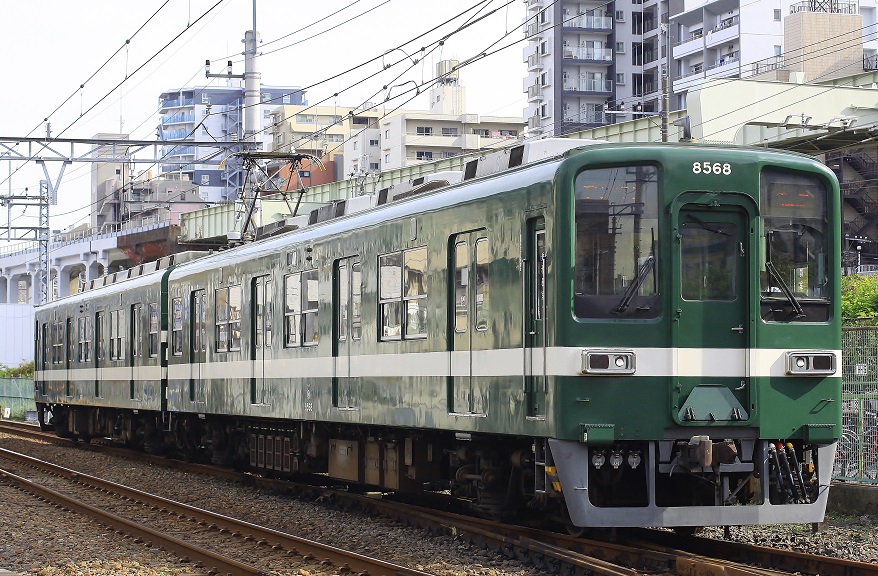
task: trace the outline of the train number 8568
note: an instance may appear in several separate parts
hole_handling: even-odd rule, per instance
[[[716,174],[729,175],[733,172],[730,163],[724,163],[704,161],[705,162],[694,162],[692,166],[692,172],[695,174]]]

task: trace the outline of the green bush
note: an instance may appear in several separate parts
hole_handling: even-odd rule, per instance
[[[846,319],[866,319],[878,316],[878,276],[851,275],[842,277],[842,316]],[[853,324],[863,324],[859,322],[845,322]]]
[[[34,375],[34,361],[22,361],[18,367],[11,368],[1,363],[0,364],[0,378],[28,378],[32,379]]]

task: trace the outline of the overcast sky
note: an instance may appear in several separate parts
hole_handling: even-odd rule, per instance
[[[0,89],[0,137],[45,136],[45,117],[49,117],[53,137],[88,138],[98,133],[129,133],[132,139],[155,139],[158,99],[160,92],[183,87],[226,84],[221,80],[207,80],[204,75],[204,60],[212,60],[212,72],[224,72],[226,60],[234,61],[234,73],[243,73],[242,40],[253,21],[253,0],[83,0],[31,0],[27,2],[4,1],[0,29],[4,91]],[[525,106],[522,22],[526,5],[520,0],[443,0],[437,3],[418,0],[327,0],[311,3],[283,0],[256,0],[256,26],[261,38],[259,65],[263,84],[302,86],[310,104],[356,106],[365,101],[381,102],[387,94],[384,86],[404,84],[389,91],[392,97],[434,77],[435,63],[444,59],[467,60],[487,51],[490,55],[460,70],[460,81],[467,89],[467,112],[520,117]],[[59,205],[50,209],[52,229],[61,229],[87,221],[90,179],[88,164],[67,166],[59,188]],[[37,191],[44,172],[38,166],[15,163],[0,161],[0,195]],[[13,210],[14,225],[36,225],[36,208]],[[427,109],[425,93],[411,101],[393,100],[407,109]],[[437,42],[472,20],[485,16],[469,27],[448,37],[440,48]],[[381,54],[405,44],[384,57],[383,65],[404,61],[383,72]],[[55,180],[61,166],[49,163],[49,175]],[[332,78],[355,66],[354,72]]]

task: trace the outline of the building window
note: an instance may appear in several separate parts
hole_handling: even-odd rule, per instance
[[[318,270],[309,270],[284,276],[284,347],[315,346],[318,342]]]
[[[385,154],[384,160],[385,164],[389,164],[390,162],[390,154]]]
[[[443,127],[442,130],[442,135],[445,136],[457,136],[458,134],[458,128],[456,127]]]
[[[282,103],[285,104],[291,104],[291,95],[289,94],[284,94],[282,99]]]
[[[369,142],[369,146],[374,147],[380,146],[379,145],[379,140],[377,139],[370,139]]]
[[[484,137],[489,137],[490,134],[488,129],[473,129],[472,132],[473,134]]]
[[[616,42],[615,47],[615,49],[616,53],[623,54],[625,53],[625,43],[623,42]]]
[[[210,185],[210,175],[208,174],[202,174],[201,177],[201,185],[206,185],[204,186]]]
[[[271,101],[271,94],[269,93],[263,93],[262,96],[262,101],[263,103],[267,103]]]
[[[153,358],[158,356],[159,344],[159,324],[158,303],[149,303],[149,330],[148,351],[149,357]]]
[[[419,135],[425,136],[432,135],[433,131],[432,127],[422,126],[418,126],[416,129],[416,134]]]
[[[202,104],[209,104],[210,102],[210,97],[208,93],[203,93],[202,92],[201,97]]]
[[[357,150],[358,144],[358,142],[357,141],[353,141],[352,146],[353,150]]]
[[[619,85],[625,85],[625,74],[623,73],[617,73],[616,76],[616,84]]]
[[[540,48],[539,52],[541,55],[545,55],[549,53],[549,49],[548,47],[549,45],[547,41],[542,41],[540,44]]]
[[[416,151],[416,159],[419,160],[432,160],[433,156],[431,151]]]
[[[379,163],[377,162],[370,162],[369,165],[369,170],[375,170],[375,171],[379,170]]]
[[[172,301],[171,343],[172,355],[180,357],[183,353],[183,311],[182,298],[174,298]]]
[[[540,76],[540,84],[541,86],[545,86],[549,85],[549,76],[547,72],[543,72]]]
[[[618,22],[624,22],[625,20],[625,15],[624,11],[618,10],[616,11],[615,12],[615,20]]]
[[[440,155],[441,159],[445,159],[454,157],[454,153],[447,151],[442,151]]]
[[[217,352],[235,351],[240,350],[241,342],[241,303],[242,299],[240,285],[236,285],[215,290],[215,343]]]
[[[782,46],[780,45],[774,45],[774,55],[777,56],[781,56],[782,54]]]
[[[546,118],[544,117],[548,117],[548,105],[544,104],[542,104],[539,109],[540,111],[540,116]]]
[[[516,137],[518,134],[517,130],[508,130],[500,129],[499,133],[501,137]]]
[[[548,10],[545,9],[539,12],[539,23],[541,24],[545,24],[549,22],[549,14]]]
[[[385,131],[385,139],[389,139],[390,137],[390,130],[388,129],[386,130]]]
[[[426,272],[427,251],[424,247],[385,255],[379,257],[379,314],[381,325],[379,336],[381,340],[420,339],[426,337],[427,299]]]
[[[781,15],[782,13],[781,9],[774,9],[773,11],[774,17],[774,21],[781,21]]]

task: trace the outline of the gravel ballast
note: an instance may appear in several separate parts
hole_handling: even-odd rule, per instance
[[[389,520],[352,511],[342,511],[317,503],[263,492],[224,480],[82,450],[75,450],[0,433],[0,447],[14,450],[153,493],[314,540],[366,554],[442,576],[535,576],[545,573],[533,567],[445,536],[439,536]],[[136,543],[88,519],[55,508],[0,481],[0,501],[4,502],[0,519],[0,568],[40,576],[80,575],[205,575],[207,570],[182,562],[171,554]],[[870,516],[852,517],[830,516],[824,530],[813,535],[810,525],[770,527],[736,527],[730,532],[733,540],[873,563],[878,563],[878,518]],[[708,528],[701,535],[722,538],[722,528]],[[284,573],[317,576],[315,571],[303,568]]]

